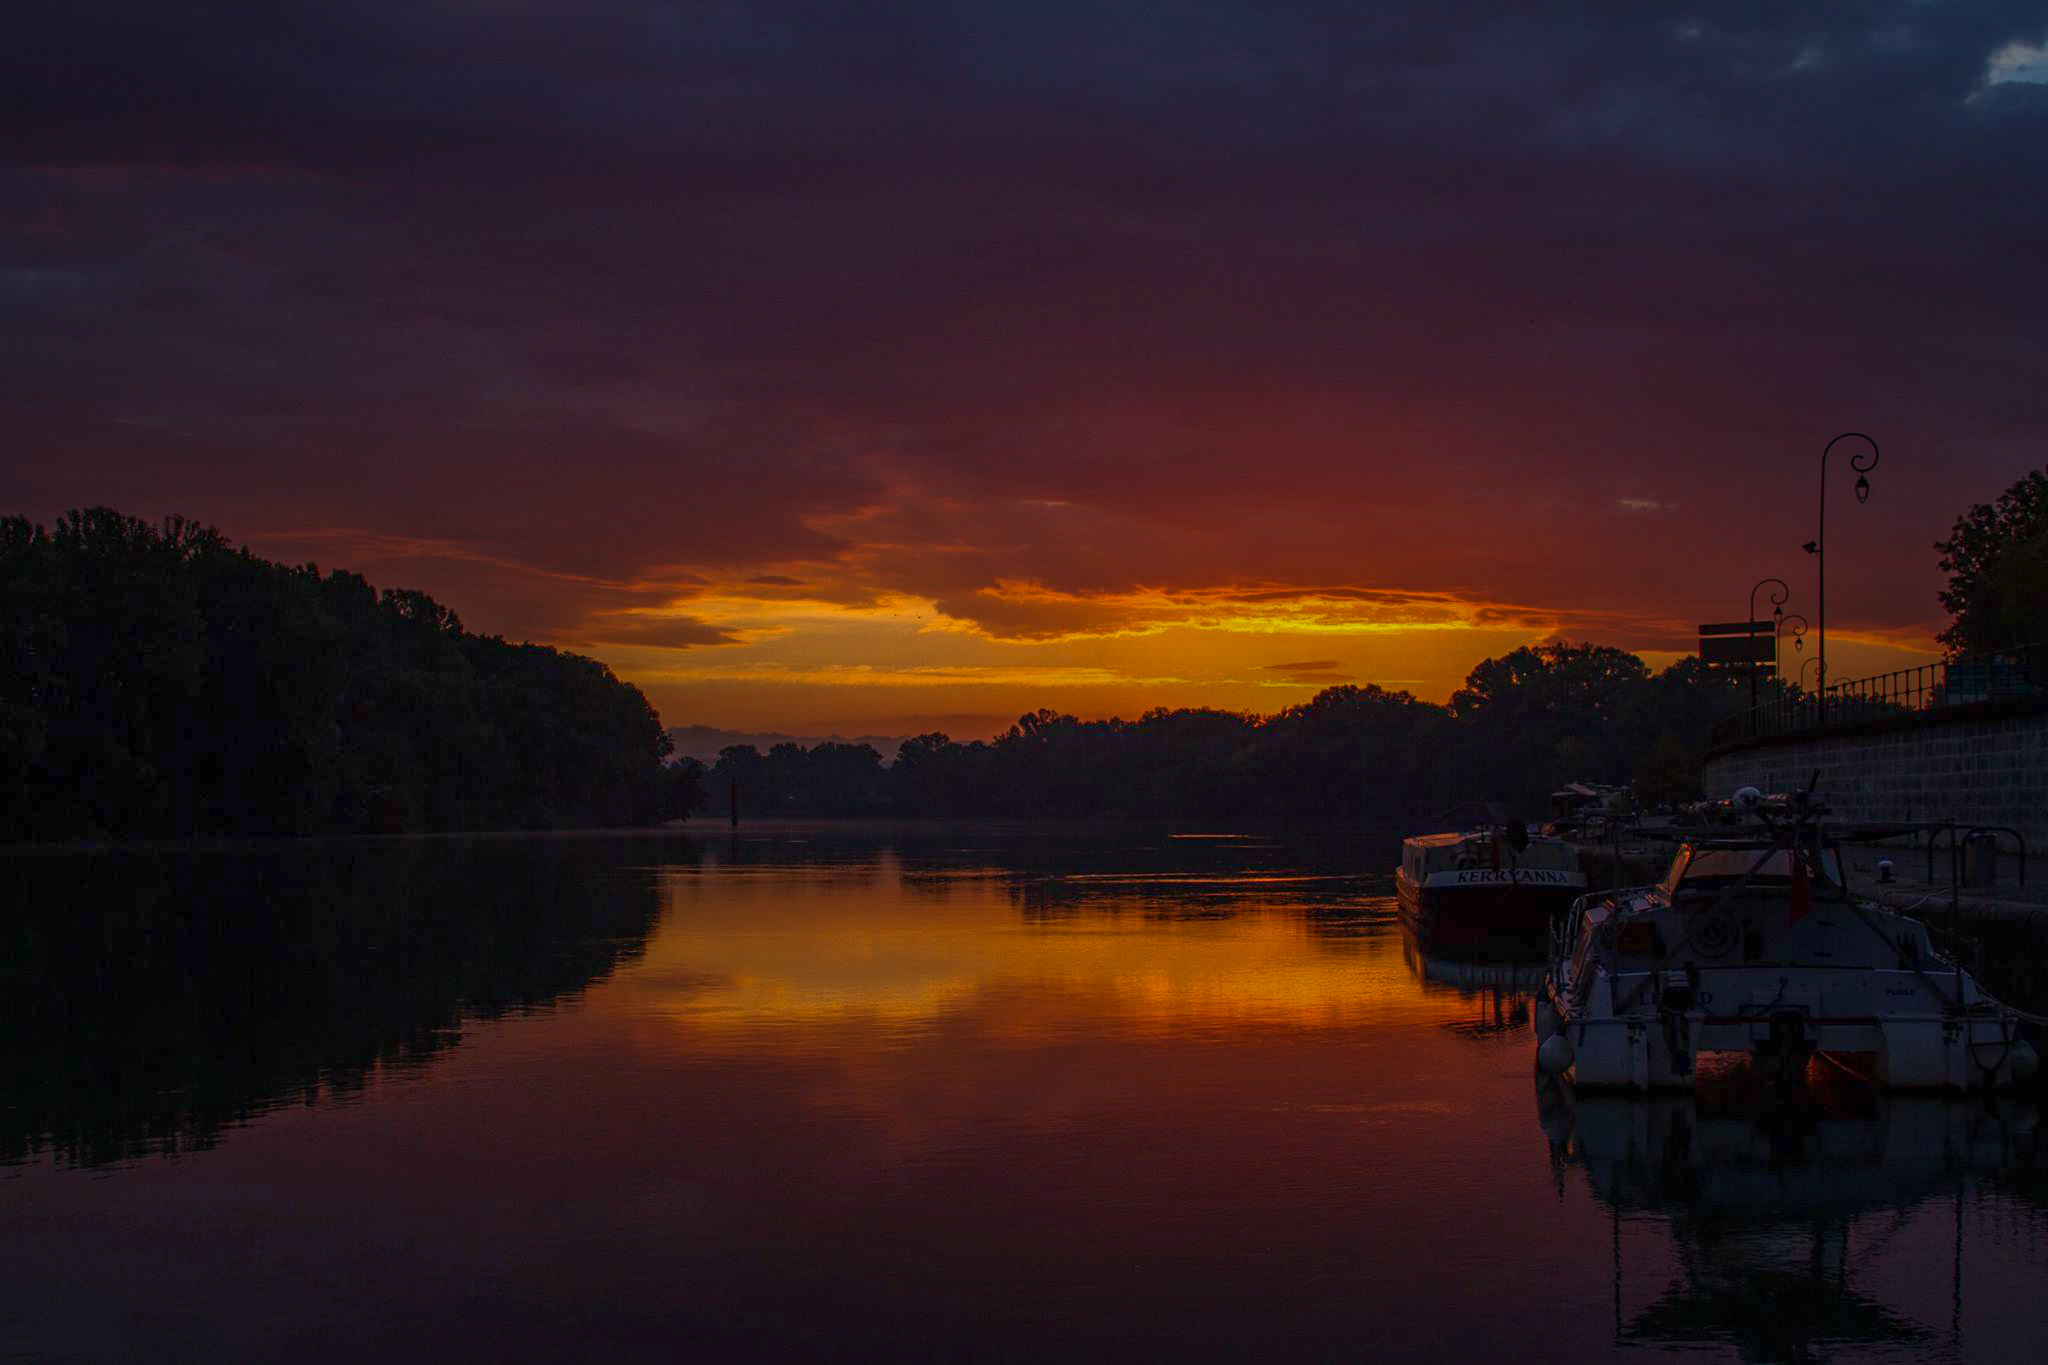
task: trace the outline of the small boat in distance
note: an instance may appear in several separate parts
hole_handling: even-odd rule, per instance
[[[1589,886],[1576,847],[1560,838],[1529,834],[1518,822],[1479,830],[1412,836],[1403,841],[1403,858],[1396,875],[1400,912],[1425,955],[1506,960],[1540,958],[1548,942],[1552,917],[1568,908]]]

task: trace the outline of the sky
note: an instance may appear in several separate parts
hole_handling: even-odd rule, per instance
[[[432,592],[474,629],[594,653],[645,690],[667,722],[795,731],[993,733],[1026,709],[1131,715],[1160,704],[1272,711],[1344,680],[1445,698],[1479,659],[1557,636],[1627,646],[1659,666],[1691,649],[1696,622],[1742,620],[1753,583],[1776,574],[1812,623],[1822,448],[1849,429],[1880,443],[1867,506],[1851,497],[1847,441],[1828,466],[1829,642],[1837,679],[1931,658],[1941,621],[1934,540],[2048,455],[2048,4],[1554,4],[1498,3],[655,3],[650,0],[12,1],[0,57],[0,512],[48,519],[79,505],[201,518],[266,555]]]

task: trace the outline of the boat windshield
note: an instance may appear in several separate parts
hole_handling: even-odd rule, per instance
[[[1751,848],[1719,849],[1684,850],[1675,861],[1662,886],[1667,895],[1675,896],[1683,892],[1718,889],[1748,876],[1751,886],[1789,886],[1793,874],[1792,850]],[[1843,884],[1838,850],[1824,850],[1816,879],[1839,886]]]

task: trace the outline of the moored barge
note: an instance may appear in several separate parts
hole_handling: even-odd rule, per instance
[[[1404,840],[1402,862],[1396,874],[1400,913],[1424,952],[1432,956],[1499,959],[1540,958],[1549,940],[1552,917],[1565,911],[1588,889],[1576,847],[1558,838],[1528,835],[1516,826],[1468,831],[1413,836]]]

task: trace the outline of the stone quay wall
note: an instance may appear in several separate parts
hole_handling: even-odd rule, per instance
[[[1738,742],[1708,756],[1702,784],[1707,797],[1725,797],[1747,785],[1768,793],[1804,789],[1818,768],[1818,792],[1828,800],[1831,818],[1844,821],[1956,821],[1959,826],[2006,826],[2020,830],[2031,852],[2048,851],[2048,710],[2031,708],[1998,714],[1928,716],[1856,732]]]

